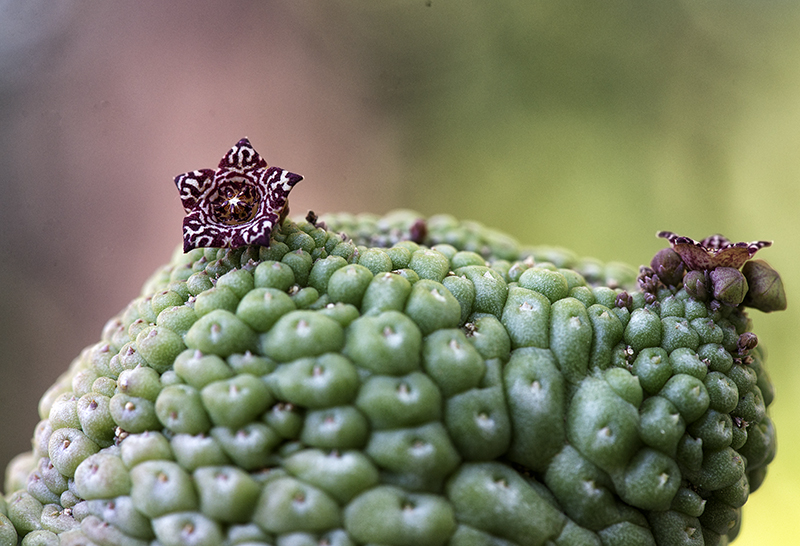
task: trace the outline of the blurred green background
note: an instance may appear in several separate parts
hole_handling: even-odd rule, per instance
[[[719,232],[734,240],[774,239],[774,246],[759,253],[784,275],[790,310],[772,315],[751,312],[778,395],[770,411],[778,430],[779,450],[766,481],[747,504],[738,545],[795,544],[800,507],[800,380],[795,363],[800,297],[800,5],[791,2],[683,1],[554,2],[452,0],[198,1],[99,3],[82,0],[0,0],[0,405],[1,425],[0,465],[29,446],[39,397],[83,347],[98,339],[103,323],[137,294],[142,282],[179,243],[182,212],[171,177],[189,170],[215,166],[222,154],[245,135],[269,162],[306,175],[291,197],[292,213],[343,211],[380,213],[403,206],[428,214],[446,212],[511,232],[524,243],[564,245],[583,255],[642,264],[664,245],[655,232],[666,228],[698,239]]]

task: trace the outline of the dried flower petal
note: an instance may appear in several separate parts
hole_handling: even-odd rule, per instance
[[[658,237],[665,238],[669,241],[673,250],[678,253],[688,270],[711,270],[717,267],[730,267],[738,269],[760,249],[772,245],[771,241],[740,242],[732,243],[722,235],[713,235],[699,242],[687,237],[678,235],[668,231],[657,232]]]
[[[247,138],[242,138],[220,161],[217,170],[203,169],[181,174],[175,178],[182,204],[187,214],[183,222],[184,253],[196,247],[235,248],[250,245],[268,246],[272,228],[286,216],[288,195],[294,185],[303,180],[301,176],[276,167],[270,167],[253,148]]]

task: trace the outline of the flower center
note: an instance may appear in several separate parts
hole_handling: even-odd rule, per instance
[[[251,221],[255,216],[260,195],[256,187],[251,184],[239,183],[226,185],[219,190],[218,197],[213,206],[214,214],[218,222],[227,225],[239,225]]]

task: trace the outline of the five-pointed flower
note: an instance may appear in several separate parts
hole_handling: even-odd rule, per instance
[[[657,236],[668,240],[672,248],[681,258],[687,270],[712,270],[718,267],[727,267],[738,269],[758,251],[762,248],[771,246],[771,241],[740,242],[732,243],[721,235],[712,235],[699,242],[687,237],[678,235],[668,231],[660,231]]]
[[[235,248],[250,245],[269,246],[271,231],[288,213],[287,198],[293,186],[302,180],[302,176],[269,165],[254,149],[247,138],[243,138],[222,158],[216,171],[209,169],[198,170],[182,174],[175,177],[182,204],[187,214],[183,222],[184,252],[199,247]]]

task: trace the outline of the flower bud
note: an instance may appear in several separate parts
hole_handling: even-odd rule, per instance
[[[638,284],[643,292],[654,294],[656,293],[661,282],[660,278],[658,277],[653,269],[644,266],[640,266],[639,271],[639,275],[637,279]]]
[[[713,287],[713,294],[715,299],[723,303],[735,306],[739,305],[743,301],[748,289],[748,284],[746,279],[742,273],[737,269],[729,267],[718,267],[710,272],[710,277]]]
[[[700,270],[690,270],[685,276],[683,280],[685,289],[688,294],[697,300],[701,301],[705,301],[708,296],[706,273]]]
[[[651,262],[651,267],[662,282],[669,286],[676,286],[681,282],[684,272],[684,265],[679,254],[670,248],[666,248],[659,251],[653,258]]]
[[[761,310],[763,312],[769,312],[779,310],[785,310],[787,306],[786,297],[780,275],[763,260],[752,260],[745,263],[742,272],[748,283],[749,289],[744,299],[744,305]]]
[[[758,343],[758,339],[756,335],[752,332],[744,332],[738,337],[737,344],[737,348],[739,356],[745,355],[751,350],[755,348]]]
[[[623,291],[616,295],[615,302],[615,307],[620,308],[625,308],[629,311],[632,311],[633,301],[632,297],[625,291]]]

